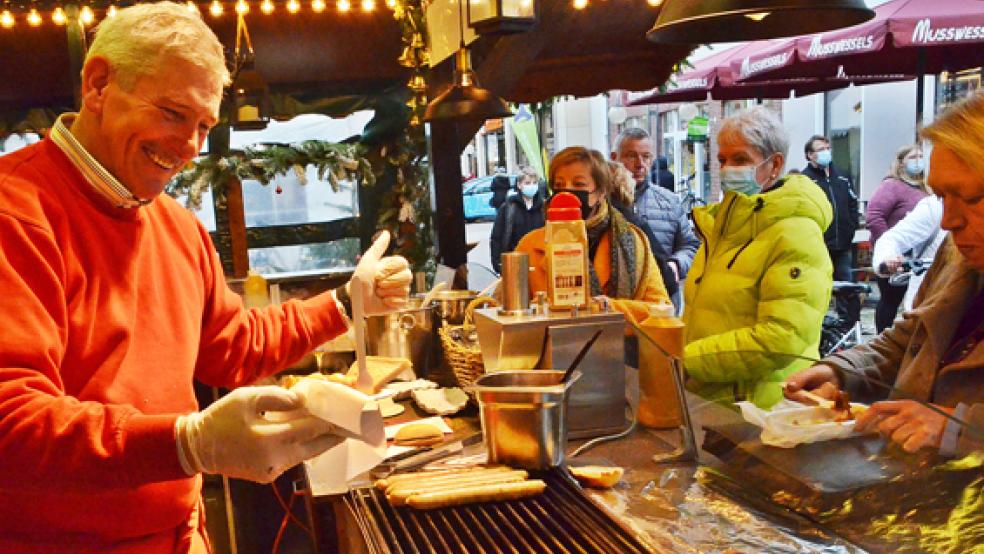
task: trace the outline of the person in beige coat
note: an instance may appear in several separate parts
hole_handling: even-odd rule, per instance
[[[806,389],[831,399],[839,387],[849,392],[854,399],[876,402],[856,420],[858,431],[877,430],[912,453],[921,448],[936,448],[944,455],[961,455],[984,449],[984,260],[984,92],[977,93],[941,116],[921,133],[933,143],[928,184],[944,201],[942,227],[952,234],[938,252],[916,298],[913,310],[870,342],[831,356],[787,378],[786,396],[800,401],[800,391]],[[912,399],[930,403],[965,424],[961,425]]]

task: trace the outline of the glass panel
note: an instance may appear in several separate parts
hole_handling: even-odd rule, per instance
[[[354,268],[359,251],[359,238],[351,237],[330,242],[301,245],[249,249],[248,253],[250,267],[263,274],[332,269],[347,269]]]
[[[265,186],[254,180],[243,181],[243,189],[246,223],[247,227],[257,227],[327,221],[357,216],[357,193],[355,183],[341,181],[338,192],[333,191],[327,180],[319,180],[316,167],[309,166],[306,170],[307,185],[302,185],[295,172],[289,172],[274,179],[270,184]]]
[[[534,17],[534,0],[503,0],[502,11],[504,16],[509,17]]]
[[[211,189],[202,193],[201,204],[201,208],[192,210],[208,231],[213,233],[216,229],[216,220],[213,202],[213,195]],[[184,207],[187,199],[187,195],[183,195],[176,198],[176,201]]]
[[[489,19],[495,17],[495,0],[469,0],[468,12],[469,24],[471,24]]]
[[[949,106],[971,95],[977,90],[981,88],[981,68],[973,69],[956,73],[950,73],[944,72],[940,77],[938,81],[938,92],[937,96],[938,100],[937,112],[944,110]]]

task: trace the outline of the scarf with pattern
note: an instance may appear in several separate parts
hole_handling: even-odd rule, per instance
[[[603,199],[597,212],[586,221],[587,233],[591,258],[588,265],[591,290],[592,296],[605,295],[611,298],[633,299],[638,282],[637,278],[638,266],[634,233],[629,223],[619,211],[611,208],[608,199]],[[601,238],[611,229],[610,246],[609,250],[611,274],[610,278],[603,291],[592,261],[598,255],[607,255],[597,251]]]

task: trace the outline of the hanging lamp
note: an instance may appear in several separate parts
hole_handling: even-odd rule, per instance
[[[815,33],[859,24],[874,17],[874,11],[866,6],[864,0],[666,0],[652,29],[646,33],[650,41],[661,43],[710,43],[748,41]]]
[[[270,107],[269,88],[265,80],[255,67],[255,55],[242,11],[238,14],[236,46],[234,51],[236,70],[232,85],[233,107],[230,124],[235,130],[261,130],[267,127],[270,117]]]
[[[513,115],[505,101],[490,91],[480,86],[471,65],[470,53],[464,41],[461,1],[458,6],[460,42],[459,49],[455,55],[455,65],[453,81],[450,87],[431,101],[427,106],[423,118],[426,122],[453,120],[484,120],[508,117]]]

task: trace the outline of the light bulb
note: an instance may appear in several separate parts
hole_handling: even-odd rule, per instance
[[[364,12],[370,12],[374,11],[375,7],[375,0],[361,0],[361,10]]]
[[[288,0],[286,7],[289,13],[293,14],[299,11],[301,6],[298,0]]]
[[[583,9],[587,6],[588,2],[588,0],[573,0],[573,6],[574,8],[579,10]]]
[[[42,25],[42,19],[41,17],[35,8],[32,8],[29,13],[27,17],[27,22],[28,20],[29,25],[36,27]]]
[[[248,3],[244,0],[238,0],[235,6],[235,10],[237,14],[244,14],[248,13],[250,9]]]
[[[83,6],[80,11],[79,16],[80,22],[84,25],[89,25],[93,23],[95,17],[92,9],[88,6]]]
[[[386,4],[388,8],[392,9],[396,9],[397,4],[396,0],[386,0]]]
[[[653,7],[657,7],[661,5],[663,0],[647,0],[648,4]]]
[[[218,17],[222,15],[224,11],[224,8],[219,0],[213,0],[210,6],[209,11],[213,17]]]
[[[350,0],[338,0],[337,4],[337,8],[339,12],[347,12],[351,10],[351,4]]]
[[[311,5],[313,11],[317,13],[323,12],[326,8],[326,4],[324,0],[312,0]]]
[[[275,6],[271,0],[263,0],[260,8],[263,13],[269,15],[275,10]]]
[[[15,19],[9,10],[4,10],[0,16],[0,25],[4,28],[9,28],[13,27],[15,23]]]
[[[63,9],[59,5],[54,11],[52,15],[52,21],[58,25],[62,25],[66,23],[66,15]]]
[[[108,17],[113,17],[117,14],[118,8],[114,5],[110,5],[107,10],[106,15]]]
[[[188,11],[192,13],[198,12],[200,10],[199,9],[196,3],[191,0],[187,0],[186,5]]]

